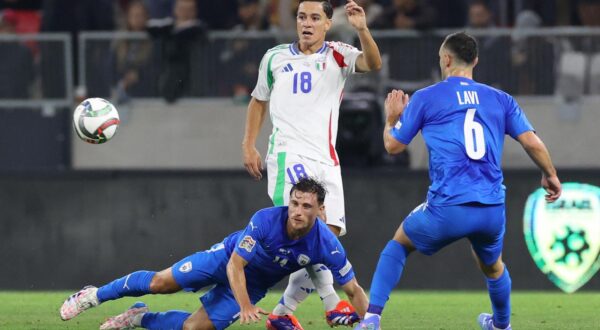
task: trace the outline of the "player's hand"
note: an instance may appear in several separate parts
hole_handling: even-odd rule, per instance
[[[392,90],[388,95],[385,101],[385,109],[387,121],[391,126],[395,125],[399,118],[402,114],[405,108],[409,102],[409,96],[401,90]]]
[[[253,146],[248,148],[243,148],[243,157],[244,165],[247,171],[254,179],[259,180],[262,178],[262,173],[263,167],[260,154],[257,149]]]
[[[546,190],[547,194],[546,193],[545,197],[546,202],[551,203],[557,200],[561,196],[562,189],[560,181],[557,176],[553,176],[547,177],[544,175],[542,175],[541,183],[542,187]]]
[[[269,313],[265,311],[261,308],[253,305],[251,305],[245,308],[241,308],[240,315],[240,324],[244,325],[245,324],[249,324],[259,322],[261,319],[261,314],[264,315],[269,315]]]
[[[367,28],[366,17],[364,9],[354,2],[354,0],[349,0],[345,6],[346,14],[348,18],[349,23],[357,30],[363,30]]]

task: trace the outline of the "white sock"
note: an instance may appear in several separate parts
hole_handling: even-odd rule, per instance
[[[288,315],[293,314],[299,304],[307,298],[308,294],[316,289],[312,282],[306,269],[301,269],[290,275],[288,285],[279,303],[273,311],[273,314],[278,315]]]
[[[330,311],[336,308],[340,300],[333,286],[333,277],[331,271],[325,266],[321,264],[318,264],[308,268],[309,274],[323,302],[325,311]]]
[[[136,315],[133,318],[132,322],[134,326],[138,327],[142,327],[142,319],[145,313],[140,313]]]

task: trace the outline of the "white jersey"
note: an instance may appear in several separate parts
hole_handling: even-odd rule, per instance
[[[339,111],[344,85],[349,74],[354,73],[356,59],[362,52],[352,46],[339,42],[325,42],[322,48],[314,54],[306,55],[299,51],[296,43],[279,45],[267,51],[261,62],[257,84],[251,95],[258,100],[270,102],[269,108],[273,129],[269,141],[268,154],[284,152],[291,152],[334,166],[339,164],[337,153],[335,149],[338,125]]]

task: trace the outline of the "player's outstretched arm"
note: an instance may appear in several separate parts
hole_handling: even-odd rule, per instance
[[[529,131],[519,135],[517,139],[530,157],[542,172],[541,186],[547,191],[545,198],[547,202],[554,202],[560,197],[562,189],[556,170],[551,160],[550,155],[543,141],[533,132],[533,131]]]
[[[391,135],[391,130],[399,120],[409,101],[409,96],[401,90],[392,90],[388,95],[385,101],[386,122],[383,133],[384,144],[386,151],[390,154],[397,154],[402,152],[406,149],[406,145],[400,142]]]
[[[267,102],[258,100],[253,97],[248,106],[244,137],[242,143],[242,150],[244,166],[250,175],[257,180],[261,180],[263,167],[260,153],[256,148],[256,140],[263,123],[267,109]]]
[[[227,277],[235,298],[240,308],[240,324],[249,324],[252,322],[258,322],[261,318],[260,314],[268,315],[268,313],[261,308],[253,305],[250,300],[246,286],[246,279],[244,271],[244,267],[249,263],[234,251],[231,256],[227,266]]]
[[[380,69],[382,64],[381,56],[377,45],[369,31],[366,21],[366,16],[363,8],[356,4],[353,0],[349,0],[345,6],[346,13],[349,22],[358,33],[358,35],[363,53],[357,58],[355,66],[357,72],[367,72]]]

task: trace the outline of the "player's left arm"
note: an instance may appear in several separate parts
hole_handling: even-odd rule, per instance
[[[248,262],[234,251],[233,251],[227,266],[227,275],[231,289],[237,302],[240,307],[240,324],[249,324],[252,322],[258,322],[261,318],[260,314],[268,315],[268,313],[261,308],[252,304],[250,300],[246,285],[246,279],[244,269],[248,264]]]
[[[386,122],[383,134],[384,145],[386,150],[389,154],[397,154],[402,152],[406,149],[407,145],[397,140],[392,134],[392,129],[399,123],[400,117],[403,113],[409,101],[409,96],[401,90],[394,90],[388,94],[385,103]]]
[[[361,7],[352,0],[349,0],[345,6],[347,16],[349,22],[357,32],[360,41],[362,52],[356,59],[355,68],[356,72],[367,72],[380,69],[382,64],[381,56],[378,47],[369,30],[366,21],[366,16],[363,8]]]
[[[348,297],[351,303],[356,310],[357,314],[363,319],[368,307],[369,301],[363,289],[359,284],[355,277],[348,282],[342,286],[342,288]]]

